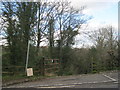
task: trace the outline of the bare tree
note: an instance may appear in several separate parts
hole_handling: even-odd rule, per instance
[[[109,68],[109,67],[113,67],[117,65],[114,64],[118,63],[116,61],[115,54],[117,46],[116,42],[117,40],[117,35],[114,33],[116,33],[112,26],[107,27],[101,28],[97,31],[91,32],[92,33],[87,33],[88,37],[92,40],[98,52],[98,58],[97,56],[98,60],[98,65],[100,65],[99,68],[101,68],[105,66]]]

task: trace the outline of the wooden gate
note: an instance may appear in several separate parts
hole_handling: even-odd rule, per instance
[[[44,59],[44,73],[46,74],[50,73],[48,74],[53,74],[54,72],[54,74],[58,72],[60,67],[60,60],[58,59]]]

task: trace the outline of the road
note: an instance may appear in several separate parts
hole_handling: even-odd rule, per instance
[[[18,84],[13,85],[5,87],[6,88],[31,88],[29,87],[36,88],[118,88],[118,73],[117,71],[113,71],[111,72],[104,72],[97,74],[85,74],[79,75],[65,76],[61,76],[55,77],[44,79],[39,81],[29,82]]]

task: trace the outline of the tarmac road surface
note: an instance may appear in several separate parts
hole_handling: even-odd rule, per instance
[[[48,78],[43,80],[31,82],[22,83],[18,84],[16,84],[9,86],[4,87],[7,88],[31,88],[29,87],[36,88],[118,88],[118,72],[116,71],[107,71],[109,72],[104,72],[97,74],[84,74],[80,75],[64,76],[60,76],[52,78]]]

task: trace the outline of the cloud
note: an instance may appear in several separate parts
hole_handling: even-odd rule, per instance
[[[85,14],[91,15],[96,11],[102,10],[108,8],[112,5],[116,3],[117,3],[118,0],[108,0],[110,1],[106,0],[102,1],[104,0],[67,0],[71,2],[71,4],[73,7],[79,9],[77,8],[81,8],[81,6],[86,6],[85,10],[84,11]],[[114,2],[113,3],[113,1],[114,1]]]

